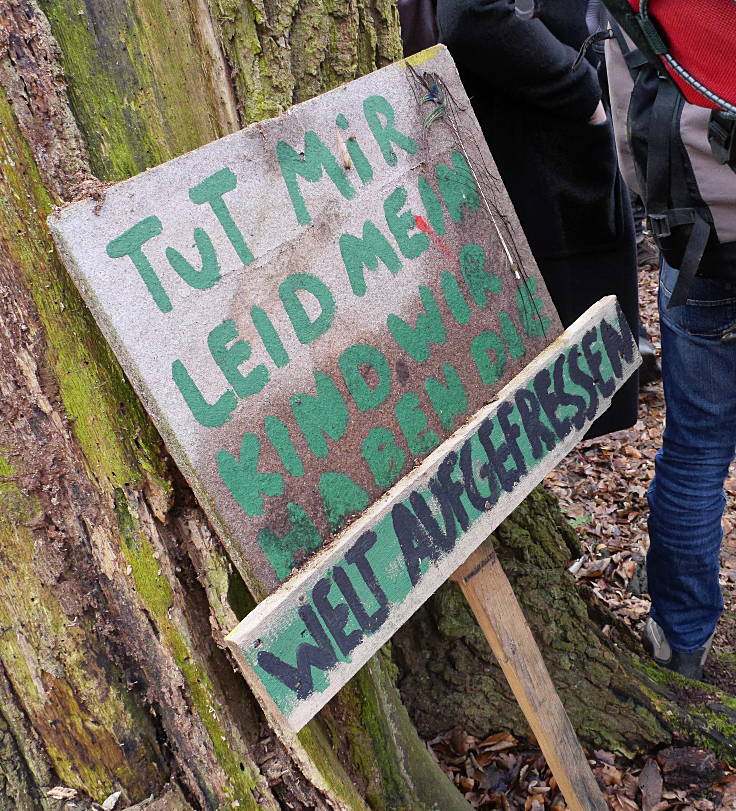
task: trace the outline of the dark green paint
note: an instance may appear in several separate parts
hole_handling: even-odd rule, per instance
[[[444,429],[450,432],[455,422],[455,418],[463,416],[468,408],[468,400],[462,380],[452,365],[448,363],[443,363],[443,371],[445,379],[445,384],[433,377],[425,379],[425,389],[432,405]]]
[[[397,162],[397,156],[393,149],[394,145],[411,155],[417,154],[418,144],[410,137],[400,132],[394,127],[395,113],[392,106],[384,96],[375,95],[365,99],[363,103],[363,109],[366,120],[376,142],[381,150],[384,159],[389,166],[395,166]]]
[[[417,457],[424,456],[440,444],[440,437],[432,430],[427,428],[427,418],[425,413],[420,407],[420,399],[415,393],[406,393],[397,403],[395,407],[396,417],[406,440],[410,453]]]
[[[383,404],[389,395],[391,386],[391,369],[388,361],[383,353],[375,347],[365,344],[356,344],[346,349],[340,356],[338,363],[346,386],[361,412],[376,409]],[[372,386],[367,382],[363,367],[370,367],[378,378],[376,385]]]
[[[314,456],[318,458],[326,457],[329,449],[325,438],[325,434],[336,442],[344,436],[349,418],[349,412],[341,395],[330,376],[320,371],[315,371],[316,395],[294,394],[290,399],[293,414]]]
[[[406,460],[406,455],[402,448],[397,444],[393,433],[386,427],[376,427],[371,429],[361,446],[362,456],[369,468],[377,486],[383,490],[387,489],[397,482],[401,476]]]
[[[281,537],[268,528],[262,529],[258,536],[258,543],[273,567],[277,577],[281,581],[285,580],[291,573],[297,564],[296,555],[302,551],[305,556],[318,550],[323,542],[320,533],[305,511],[297,504],[289,502],[286,509],[288,518],[292,528]]]
[[[159,309],[163,312],[171,312],[172,304],[157,275],[142,250],[142,246],[151,239],[161,233],[163,229],[162,223],[158,217],[151,216],[145,218],[116,238],[110,241],[106,248],[107,255],[111,258],[129,257],[138,271],[148,291]]]
[[[348,200],[353,198],[356,193],[343,168],[329,149],[314,131],[307,131],[305,135],[303,153],[298,152],[284,141],[279,141],[276,146],[276,154],[279,162],[281,173],[287,188],[297,220],[300,225],[309,225],[312,219],[307,207],[297,177],[301,177],[311,183],[319,181],[325,172],[343,197]]]
[[[261,473],[257,471],[260,454],[260,441],[254,433],[246,433],[243,437],[240,450],[240,459],[236,458],[226,451],[221,450],[216,453],[217,468],[223,481],[234,499],[249,516],[264,514],[264,504],[262,496],[277,496],[284,493],[283,476],[277,473]]]
[[[311,343],[325,333],[330,327],[335,317],[335,300],[328,286],[316,276],[308,273],[294,273],[287,277],[281,284],[279,288],[279,296],[300,342],[305,345]],[[317,301],[320,307],[320,314],[312,321],[297,293],[304,291],[310,293]]]
[[[346,233],[342,234],[339,241],[340,250],[343,262],[353,293],[357,296],[364,296],[367,290],[364,273],[365,268],[375,271],[380,260],[387,269],[394,275],[401,269],[402,265],[400,258],[384,234],[370,221],[366,221],[363,226],[362,238]]]
[[[196,421],[204,427],[218,427],[228,422],[237,405],[237,398],[234,392],[228,389],[216,400],[215,404],[210,404],[204,397],[182,362],[178,359],[172,362],[172,377],[175,383]]]
[[[325,512],[332,533],[339,531],[344,525],[347,518],[358,514],[370,506],[371,500],[367,492],[346,475],[338,472],[328,472],[320,475],[319,488]]]
[[[397,315],[391,313],[387,318],[387,326],[396,343],[411,357],[422,364],[430,357],[430,344],[443,345],[447,337],[442,317],[431,289],[425,285],[420,285],[419,289],[421,301],[425,310],[417,316],[416,326],[412,327]]]
[[[394,237],[401,252],[406,259],[416,259],[430,247],[429,237],[424,232],[410,233],[417,230],[414,216],[411,211],[400,211],[405,205],[408,197],[406,189],[398,186],[386,199],[383,206],[386,220],[389,230]]]
[[[286,470],[291,476],[298,477],[304,475],[304,468],[300,457],[291,439],[288,428],[282,420],[274,416],[268,415],[264,421],[265,431]]]

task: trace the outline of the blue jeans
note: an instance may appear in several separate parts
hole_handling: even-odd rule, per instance
[[[702,647],[712,633],[724,607],[719,582],[719,553],[722,537],[721,521],[726,501],[723,485],[736,451],[736,343],[721,343],[721,335],[736,328],[736,282],[695,277],[685,305],[666,310],[678,274],[664,262],[660,274],[659,302],[662,349],[662,371],[666,408],[666,422],[663,444],[656,457],[655,476],[648,490],[650,547],[647,562],[652,618],[662,627],[671,647],[687,654]]]

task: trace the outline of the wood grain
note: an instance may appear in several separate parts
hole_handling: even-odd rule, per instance
[[[554,686],[533,636],[492,545],[491,539],[486,539],[452,577],[460,586],[543,752],[569,807],[575,811],[604,811],[607,807],[573,728]]]

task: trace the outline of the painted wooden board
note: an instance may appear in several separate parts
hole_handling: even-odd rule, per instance
[[[109,188],[103,201],[83,200],[52,215],[49,224],[67,267],[167,445],[254,594],[261,597],[273,590],[348,522],[371,505],[479,409],[561,332],[561,327],[446,48],[439,46],[390,66]]]
[[[641,361],[637,346],[614,297],[605,298],[592,307],[473,417],[276,592],[258,605],[227,638],[251,687],[274,723],[298,731],[413,613],[450,576],[575,444]]]

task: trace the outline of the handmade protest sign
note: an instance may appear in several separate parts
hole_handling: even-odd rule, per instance
[[[161,434],[254,595],[265,599],[228,638],[247,678],[278,730],[299,729],[482,541],[586,430],[638,363],[635,344],[614,299],[602,300],[564,334],[446,49],[438,46],[109,188],[103,200],[74,203],[49,218],[50,226],[67,267]],[[604,807],[569,722],[563,732],[568,754],[558,760],[558,779],[574,809]],[[472,571],[462,582],[472,595]]]
[[[228,637],[249,683],[271,714],[298,730],[469,556],[582,436],[641,361],[632,335],[614,297],[605,298],[592,308],[537,357],[486,406],[350,526],[335,543],[324,549],[284,586],[257,606]]]
[[[105,200],[73,203],[50,218],[50,227],[74,279],[177,462],[254,593],[261,597],[273,590],[354,517],[363,512],[469,418],[560,333],[560,325],[447,51],[439,45],[408,62],[397,63],[296,107],[279,118],[257,124],[107,189]]]

